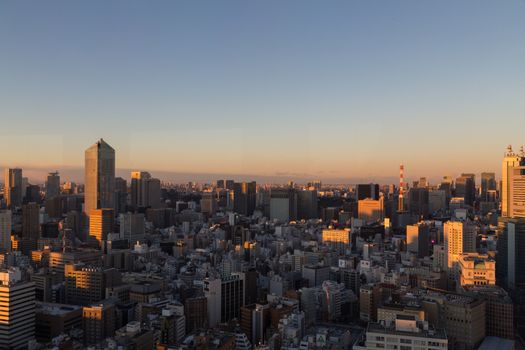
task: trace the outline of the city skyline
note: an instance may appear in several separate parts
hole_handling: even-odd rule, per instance
[[[146,171],[152,173],[162,181],[166,182],[181,183],[191,181],[210,183],[218,179],[229,178],[240,181],[256,180],[257,182],[282,184],[292,181],[303,183],[313,180],[320,180],[328,184],[337,184],[378,183],[383,185],[392,183],[396,184],[399,180],[399,164],[391,169],[390,174],[376,175],[372,174],[357,176],[350,173],[346,175],[341,172],[332,175],[327,172],[322,172],[318,174],[308,173],[301,173],[279,172],[265,174],[221,172],[182,172],[144,168],[145,167],[127,168],[118,168],[119,149],[116,149],[116,163],[115,176],[128,180],[132,180],[132,173],[138,171]],[[85,179],[85,166],[45,167],[36,168],[16,165],[4,166],[0,165],[0,172],[7,168],[18,169],[23,169],[25,178],[37,183],[44,183],[49,172],[59,171],[62,181],[71,181],[83,184]],[[481,174],[485,172],[494,173],[497,181],[501,179],[501,166],[497,165],[492,168],[480,169],[474,171],[462,170],[455,172],[448,172],[409,174],[404,180],[410,185],[412,181],[416,181],[423,177],[432,183],[437,184],[446,176],[450,176],[454,179],[464,173],[472,173],[476,175],[476,183],[479,184],[481,180]],[[512,148],[518,155],[520,148]],[[403,163],[406,169],[408,163]]]
[[[116,163],[115,176],[129,180],[132,178],[131,173],[137,171],[147,171],[152,173],[162,181],[166,182],[181,183],[191,181],[210,183],[221,178],[230,178],[241,181],[257,180],[257,182],[270,183],[305,182],[318,179],[328,184],[352,184],[373,182],[383,184],[397,183],[399,179],[398,172],[399,164],[393,166],[389,174],[375,175],[371,173],[359,176],[353,173],[345,174],[341,171],[337,173],[333,172],[309,173],[294,173],[285,171],[265,174],[256,173],[208,172],[174,171],[153,169],[140,167],[132,168],[120,168],[118,162],[120,149],[116,148]],[[3,166],[0,163],[0,172],[7,168],[18,168],[23,169],[25,177],[34,182],[43,183],[49,172],[56,171],[60,173],[62,181],[70,181],[84,183],[85,177],[85,165],[63,167],[59,166],[43,167],[38,168],[16,165]],[[460,166],[456,172],[420,173],[413,173],[408,167],[408,174],[405,181],[409,184],[424,177],[434,184],[438,184],[445,176],[450,176],[454,179],[464,173],[474,173],[476,177],[476,183],[480,184],[482,172],[494,172],[497,180],[501,179],[501,166],[497,165],[492,168],[478,169],[471,171],[466,167],[462,171]],[[523,146],[511,148],[517,153],[522,152]],[[406,162],[402,164],[407,168],[407,164],[418,166],[413,162]],[[505,152],[510,145],[506,145]]]
[[[260,4],[232,1],[222,3],[166,2],[152,6],[138,3],[128,6],[99,1],[84,4],[59,1],[37,4],[14,2],[0,4],[0,39],[4,43],[0,90],[0,116],[4,122],[0,134],[0,149],[4,149],[0,166],[61,169],[82,166],[80,154],[86,145],[101,137],[110,140],[118,151],[118,168],[189,173],[221,173],[274,176],[284,173],[337,179],[374,177],[392,172],[403,161],[409,174],[426,175],[499,170],[498,160],[504,147],[523,143],[519,125],[525,106],[523,98],[525,47],[521,45],[525,24],[520,15],[525,9],[525,3],[511,0],[503,5],[474,1],[442,1],[421,6],[417,1],[375,4],[368,2],[335,2],[331,7],[312,2],[267,2]]]
[[[164,0],[16,1],[0,1],[0,234],[0,349],[27,350],[65,349],[196,350],[428,350],[525,349],[525,140],[523,132],[525,104],[525,1],[451,0],[430,1],[312,0]]]

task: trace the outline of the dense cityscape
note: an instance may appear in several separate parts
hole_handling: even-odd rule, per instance
[[[6,168],[0,214],[0,294],[0,349],[279,349],[283,350],[316,349],[521,349],[525,326],[525,152],[508,146],[501,160],[501,180],[492,172],[445,175],[439,183],[430,183],[425,176],[409,183],[410,169],[399,166],[399,183],[330,185],[314,179],[309,183],[265,184],[222,179],[207,183],[169,184],[142,170],[133,171],[127,179],[115,176],[117,151],[103,138],[85,150],[85,179],[83,183],[64,182],[57,171],[49,173],[45,183],[31,183],[20,168]]]
[[[0,350],[525,350],[525,0],[153,0],[0,0]]]

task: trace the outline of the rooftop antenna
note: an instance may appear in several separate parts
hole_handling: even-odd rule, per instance
[[[513,154],[512,145],[508,145],[507,147],[507,151],[506,156],[512,156]]]

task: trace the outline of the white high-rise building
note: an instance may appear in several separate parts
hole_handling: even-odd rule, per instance
[[[2,315],[2,319],[0,323],[0,349],[27,349],[29,341],[33,340],[35,335],[35,287],[33,282],[23,282],[21,278],[21,271],[17,268],[13,268],[0,271],[0,315]]]
[[[102,139],[101,139],[85,151],[85,206],[84,211],[88,216],[93,209],[115,209],[115,150]]]
[[[3,253],[11,250],[11,227],[12,229],[11,210],[0,210],[0,249]]]
[[[510,169],[509,179],[510,181],[508,216],[514,218],[525,218],[525,166],[517,166]]]
[[[505,154],[502,165],[502,177],[501,200],[501,211],[503,217],[510,217],[511,198],[510,194],[511,190],[512,177],[513,173],[513,168],[524,164],[525,159],[525,155],[522,148],[521,152],[519,155],[513,152],[512,147],[509,145]]]
[[[462,221],[449,221],[444,224],[444,237],[445,255],[449,287],[452,288],[458,280],[460,272],[459,260],[464,253],[476,253],[476,234],[477,236],[476,226],[470,223]]]

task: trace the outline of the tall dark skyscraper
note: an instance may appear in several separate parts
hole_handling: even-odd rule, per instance
[[[60,195],[60,177],[58,172],[53,172],[55,173],[49,173],[47,177],[45,188],[45,196],[46,200],[48,200],[56,197]]]
[[[22,236],[25,238],[35,242],[40,238],[40,225],[39,218],[40,208],[38,204],[34,203],[30,203],[22,206]]]
[[[497,184],[495,178],[495,173],[491,172],[484,172],[482,173],[481,174],[481,199],[484,201],[488,201],[488,192],[491,191],[495,191],[497,188]]]
[[[97,209],[115,209],[115,150],[102,139],[101,139],[85,151],[85,211],[88,216],[92,210]]]
[[[374,200],[378,200],[379,198],[379,186],[378,184],[374,184],[370,183],[372,184],[358,184],[356,187],[356,198],[357,200],[361,200],[369,198]]]
[[[416,188],[411,188],[409,191],[409,209],[411,214],[426,218],[429,213],[429,192],[428,188],[423,188],[420,187]]]
[[[234,211],[239,214],[248,216],[253,214],[256,204],[256,181],[250,182],[234,183],[233,187],[234,195]]]
[[[115,209],[116,213],[123,213],[126,211],[127,199],[128,194],[127,191],[127,181],[121,177],[117,177],[116,179],[115,177]]]
[[[16,169],[6,168],[5,171],[5,182],[4,180],[5,190],[4,195],[6,202],[7,206],[10,208],[20,207],[22,204],[23,195],[22,180],[22,169],[14,168]]]
[[[136,171],[131,173],[131,204],[135,209],[151,207],[152,208],[160,208],[161,187],[160,180],[151,177],[150,173],[141,171]]]
[[[525,287],[525,219],[500,218],[498,222],[498,229],[499,235],[497,243],[497,252],[496,275],[498,283],[506,288],[512,289],[520,285]]]
[[[476,191],[475,188],[475,174],[463,174],[458,178],[457,177],[456,182],[455,193],[456,197],[463,197],[467,205],[471,206],[474,204]]]

